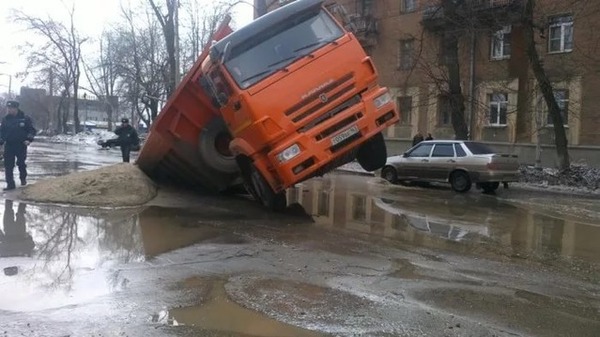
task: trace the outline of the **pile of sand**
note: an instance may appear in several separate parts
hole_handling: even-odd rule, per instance
[[[28,186],[22,190],[21,199],[38,202],[73,204],[91,206],[132,206],[144,204],[156,196],[158,187],[136,166],[128,163],[123,163],[94,170],[74,173],[37,182]]]

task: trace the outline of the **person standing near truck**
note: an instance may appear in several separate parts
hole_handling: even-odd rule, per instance
[[[19,170],[21,186],[25,186],[27,183],[26,179],[27,175],[26,164],[27,148],[34,138],[36,134],[36,130],[30,117],[26,115],[19,108],[19,102],[15,101],[7,101],[6,105],[7,109],[7,113],[2,120],[0,127],[0,145],[4,145],[4,162],[6,182],[7,185],[4,191],[12,190],[16,189],[13,173],[16,158],[16,164]]]
[[[130,154],[132,146],[139,144],[139,137],[136,130],[129,124],[128,118],[122,118],[121,123],[122,123],[114,132],[118,137],[119,143],[121,150],[123,162],[130,162]]]

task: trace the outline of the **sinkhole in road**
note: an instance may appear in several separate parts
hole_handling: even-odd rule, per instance
[[[155,314],[152,318],[153,322],[175,326],[186,325],[205,330],[235,333],[260,337],[305,337],[322,336],[319,333],[304,329],[278,321],[258,312],[246,308],[231,300],[227,295],[225,288],[225,280],[193,278],[185,281],[188,286],[201,289],[204,299],[203,304],[179,308],[175,308]]]

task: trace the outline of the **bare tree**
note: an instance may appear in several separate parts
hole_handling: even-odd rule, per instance
[[[74,23],[75,13],[74,4],[68,12],[69,18],[66,26],[64,22],[49,18],[43,19],[32,16],[20,11],[15,11],[14,16],[16,21],[22,23],[25,27],[39,36],[42,37],[43,45],[28,49],[28,55],[29,66],[47,69],[49,67],[59,71],[63,70],[64,77],[61,81],[64,87],[64,96],[69,97],[71,93],[73,98],[73,117],[76,133],[80,130],[80,124],[78,108],[78,99],[79,83],[81,72],[80,63],[82,55],[81,48],[87,39],[81,36],[76,28]],[[62,124],[66,124],[65,120]]]
[[[568,145],[560,108],[554,95],[554,91],[551,83],[544,69],[536,48],[535,30],[538,25],[534,21],[535,0],[526,0],[523,18],[523,22],[527,52],[534,75],[539,85],[542,94],[548,108],[548,113],[553,123],[553,127],[555,135],[555,142],[559,165],[559,170],[567,170],[570,166],[570,160],[568,150]]]
[[[113,33],[104,32],[100,39],[98,58],[92,61],[91,65],[86,62],[83,63],[86,77],[90,86],[88,90],[104,103],[108,122],[107,129],[112,130],[113,113],[115,109],[115,104],[119,102],[115,98],[120,93],[118,85],[119,80],[117,50],[113,46],[116,38]]]
[[[184,14],[180,23],[182,30],[187,33],[182,34],[181,49],[181,55],[182,57],[181,64],[183,72],[187,71],[196,61],[203,48],[209,44],[209,39],[214,33],[218,26],[224,19],[231,8],[235,4],[229,4],[226,2],[218,3],[214,3],[210,6],[200,6],[196,1],[182,2],[181,4]]]
[[[154,0],[148,0],[162,28],[168,58],[167,61],[169,72],[166,79],[167,83],[166,89],[167,91],[167,96],[170,96],[174,91],[179,81],[179,51],[178,20],[179,0],[165,0],[166,10],[166,14],[162,13],[160,8],[156,4]]]
[[[132,9],[123,9],[122,13],[125,20],[125,25],[116,28],[116,39],[114,45],[117,57],[120,61],[117,66],[118,71],[122,79],[122,88],[126,98],[132,110],[146,125],[150,126],[157,116],[163,103],[166,99],[166,79],[169,73],[165,49],[160,42],[160,28],[149,12],[135,15]]]

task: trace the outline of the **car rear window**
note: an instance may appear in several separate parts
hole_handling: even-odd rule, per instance
[[[463,148],[462,148],[461,144],[457,143],[455,143],[454,146],[456,152],[456,156],[459,157],[465,157],[467,155]]]
[[[486,154],[493,154],[494,150],[485,144],[473,142],[466,142],[464,143],[471,153],[475,155]]]
[[[432,157],[454,157],[454,152],[452,144],[436,144],[434,149],[432,153]]]

